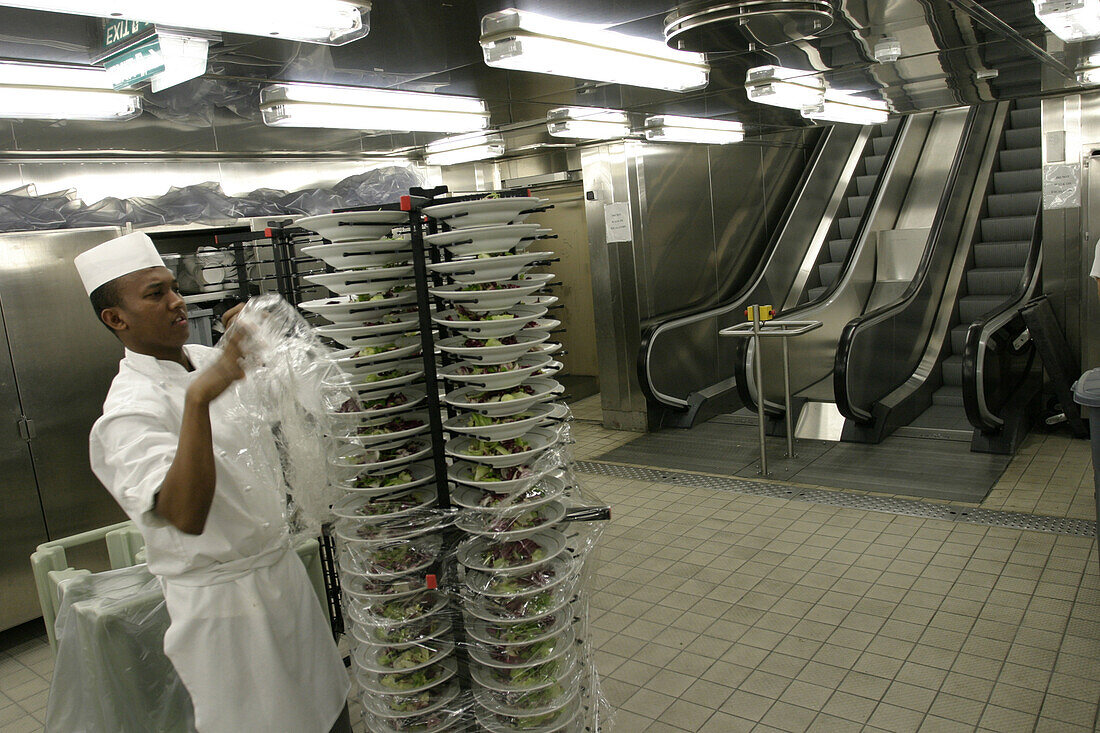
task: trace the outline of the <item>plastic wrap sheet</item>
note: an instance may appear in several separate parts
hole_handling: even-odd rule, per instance
[[[194,731],[191,699],[163,650],[163,636],[170,622],[159,583],[143,565],[76,578],[68,582],[56,622],[58,649],[47,707],[46,729],[50,731],[80,731],[84,733],[145,733],[149,731]]]
[[[249,355],[246,361],[247,397],[240,404],[246,414],[238,416],[240,424],[254,426],[252,440],[238,458],[262,473],[270,458],[268,447],[273,433],[291,503],[288,507],[287,520],[291,533],[307,532],[315,535],[330,517],[330,506],[340,493],[334,486],[334,442],[328,437],[338,429],[324,403],[322,383],[338,374],[331,350],[322,345],[296,309],[276,295],[267,295],[249,300],[230,329],[244,329],[247,333]]]

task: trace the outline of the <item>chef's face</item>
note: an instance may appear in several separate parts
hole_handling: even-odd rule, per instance
[[[179,292],[177,283],[171,272],[166,267],[152,267],[122,276],[117,284],[119,306],[104,310],[102,317],[126,345],[143,353],[156,353],[161,351],[179,349],[189,338],[189,329],[186,304]]]

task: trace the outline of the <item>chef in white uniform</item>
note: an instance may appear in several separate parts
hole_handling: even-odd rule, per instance
[[[1097,281],[1098,290],[1098,294],[1100,294],[1100,238],[1098,238],[1095,247],[1094,258],[1090,273],[1090,276]]]
[[[76,257],[75,264],[100,319],[123,343],[126,352],[89,440],[92,469],[143,533],[149,570],[161,579],[171,623],[164,640],[165,651],[192,697],[197,731],[204,733],[305,733],[350,730],[346,702],[350,682],[325,617],[299,557],[289,548],[282,516],[283,479],[279,467],[242,456],[255,445],[255,426],[246,425],[248,382],[240,366],[245,340],[235,332],[226,337],[224,350],[189,344],[186,306],[149,236],[136,232],[98,246]]]

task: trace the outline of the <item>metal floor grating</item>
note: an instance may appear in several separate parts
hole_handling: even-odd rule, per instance
[[[1096,537],[1096,522],[1092,521],[949,505],[940,503],[852,493],[840,490],[806,489],[792,486],[743,479],[687,473],[683,472],[593,461],[578,461],[575,468],[581,472],[634,480],[669,483],[675,485],[724,491],[733,491],[744,494],[809,502],[819,504],[887,513],[1067,535]]]

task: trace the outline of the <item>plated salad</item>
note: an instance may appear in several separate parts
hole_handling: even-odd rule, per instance
[[[472,312],[459,304],[455,304],[455,313],[447,316],[446,320],[453,321],[467,321],[471,322],[486,321],[512,320],[516,317],[510,313],[486,314],[480,314]]]
[[[519,494],[505,494],[486,491],[478,503],[479,506],[487,508],[505,508],[527,502],[540,500],[550,494],[549,488],[540,483]]]
[[[362,382],[367,383],[372,383],[407,376],[414,373],[412,370],[396,369],[392,369],[386,371],[367,374],[362,377]]]
[[[530,451],[533,447],[530,442],[521,437],[500,441],[471,440],[463,453],[473,456],[505,456]]]
[[[376,627],[371,630],[371,638],[373,642],[384,644],[405,644],[418,642],[433,638],[444,631],[449,625],[445,619],[439,616],[433,616],[426,619],[408,624],[392,626]]]
[[[362,426],[358,428],[357,433],[361,436],[374,436],[400,432],[421,427],[426,423],[422,420],[418,419],[412,419],[396,418],[381,425],[375,426]]]
[[[387,647],[377,654],[376,659],[381,666],[387,667],[398,671],[406,669],[411,669],[426,665],[437,652],[429,647],[425,646],[413,646],[411,647]]]
[[[403,392],[394,392],[382,398],[369,400],[363,403],[362,410],[367,411],[396,407],[408,403],[408,396]]]
[[[356,353],[356,357],[365,357],[372,356],[388,352],[398,348],[397,344],[391,342],[379,345],[363,347]]]
[[[496,569],[505,569],[527,565],[545,558],[547,553],[539,544],[530,539],[523,539],[491,545],[480,555],[479,559],[485,567]]]
[[[469,403],[475,404],[501,403],[526,398],[524,397],[533,396],[537,393],[531,386],[525,385],[502,390],[494,390],[468,393],[465,398]]]
[[[490,624],[486,626],[486,633],[489,637],[506,644],[514,644],[528,642],[537,639],[556,626],[558,622],[555,615],[549,615],[538,619],[511,624]]]
[[[485,465],[479,464],[473,468],[472,474],[472,480],[476,482],[489,482],[512,481],[521,479],[529,476],[533,476],[534,472],[528,466],[519,466],[496,468]]]
[[[409,470],[402,470],[402,471],[378,476],[366,474],[361,474],[352,481],[352,486],[358,489],[377,489],[403,485],[412,481],[412,475]]]
[[[533,687],[555,683],[558,674],[562,669],[560,660],[556,659],[545,663],[533,666],[520,668],[502,668],[488,667],[484,668],[489,678],[503,686],[515,688],[520,687]]]
[[[454,372],[458,375],[465,376],[472,376],[489,375],[509,372],[519,368],[518,362],[512,361],[501,364],[480,366],[461,366]]]
[[[383,687],[393,690],[414,690],[422,688],[441,680],[447,670],[442,664],[437,663],[411,672],[383,674],[379,678],[379,684]]]
[[[394,298],[398,296],[402,293],[413,289],[412,285],[404,285],[402,286],[396,286],[382,292],[373,294],[363,294],[357,296],[358,302],[374,302]]]
[[[355,513],[365,517],[374,517],[387,515],[405,511],[415,508],[423,504],[423,500],[413,495],[395,498],[383,497],[373,499],[359,506]]]
[[[462,345],[463,348],[477,348],[496,347],[510,345],[517,345],[518,339],[514,336],[509,336],[502,339],[493,338],[483,339],[469,338],[464,341]]]
[[[424,565],[433,558],[428,553],[415,547],[409,543],[400,543],[375,549],[367,554],[366,565],[373,573],[399,574]]]
[[[497,518],[489,525],[488,529],[493,532],[518,532],[523,530],[536,528],[546,523],[549,518],[537,509],[533,509],[514,516],[509,516]]]
[[[534,710],[548,706],[563,696],[567,692],[559,682],[541,689],[519,692],[508,692],[496,693],[503,705],[513,708]]]

